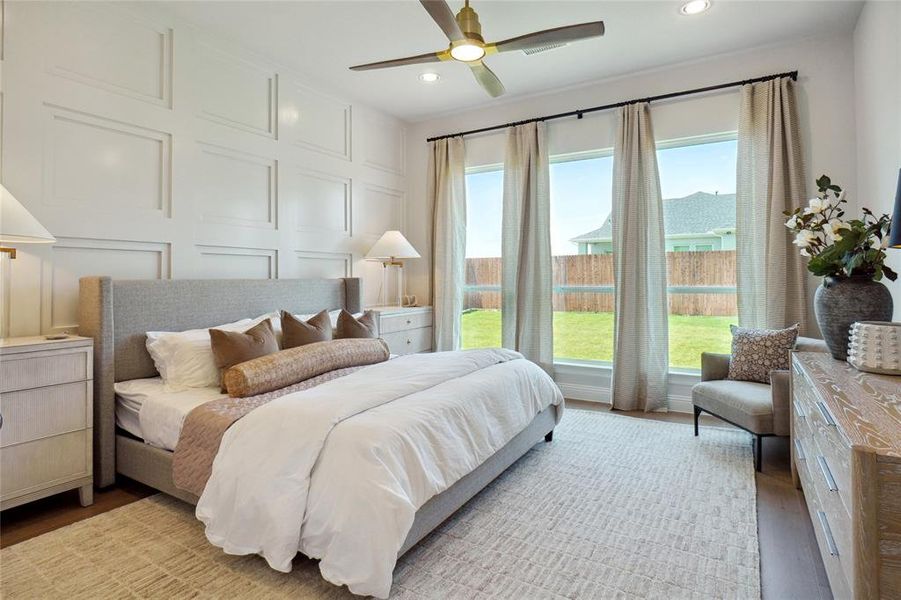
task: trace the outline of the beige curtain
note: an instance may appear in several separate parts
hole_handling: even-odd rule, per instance
[[[550,240],[550,197],[546,126],[543,122],[519,125],[508,129],[504,171],[503,223],[502,232],[502,337],[504,346],[518,351],[550,373],[553,369],[552,294],[552,264]]]
[[[746,327],[781,328],[800,322],[802,336],[818,331],[810,315],[806,272],[801,255],[793,245],[782,212],[806,203],[806,179],[793,81],[788,77],[742,86],[738,141],[736,202],[737,206],[736,249],[739,324]]]
[[[615,289],[615,325],[612,406],[617,409],[650,411],[666,407],[666,386],[668,367],[667,281],[663,213],[655,143],[648,103],[636,103],[619,109],[614,151],[613,207],[612,213]]]
[[[434,350],[442,351],[459,349],[461,340],[461,318],[463,306],[463,290],[465,283],[466,207],[465,182],[465,145],[461,137],[431,141],[429,151],[428,194],[433,206],[432,295]]]

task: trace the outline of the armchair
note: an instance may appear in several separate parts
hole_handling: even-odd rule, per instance
[[[754,435],[755,453],[755,469],[761,471],[762,438],[772,436],[790,436],[790,370],[772,370],[770,384],[727,379],[731,357],[727,354],[702,353],[701,381],[692,388],[695,436],[699,435],[698,421],[701,413],[705,412],[747,431]],[[794,351],[829,352],[825,342],[817,339],[798,337]]]

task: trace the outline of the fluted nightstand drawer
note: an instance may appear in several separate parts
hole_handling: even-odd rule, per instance
[[[37,440],[3,448],[0,452],[0,465],[3,475],[0,479],[0,500],[6,501],[10,498],[26,494],[67,482],[90,477],[92,469],[92,429],[87,429],[48,438]]]
[[[0,362],[0,393],[34,388],[93,379],[92,347],[87,346],[66,349],[5,354]]]
[[[380,334],[386,334],[401,331],[432,326],[432,313],[429,309],[428,311],[411,312],[396,314],[386,314],[381,316],[380,323]]]
[[[8,446],[87,428],[92,426],[92,380],[4,393],[0,398],[0,412],[3,416],[4,425],[0,431],[0,447]]]
[[[386,334],[381,337],[388,343],[390,353],[401,355],[429,351],[432,345],[432,327],[416,329]]]

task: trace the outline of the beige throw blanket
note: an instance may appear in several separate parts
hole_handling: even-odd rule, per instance
[[[186,417],[173,458],[173,480],[176,486],[197,496],[201,495],[211,473],[213,462],[218,452],[222,437],[230,426],[254,409],[282,396],[311,388],[361,369],[364,366],[354,366],[331,371],[283,388],[254,396],[242,398],[225,398],[203,404],[193,409]]]

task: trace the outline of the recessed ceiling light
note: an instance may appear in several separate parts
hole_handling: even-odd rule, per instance
[[[439,80],[440,76],[436,73],[431,72],[427,72],[419,75],[419,79],[424,82],[429,83],[433,83]]]
[[[680,12],[684,15],[694,15],[702,13],[710,8],[710,0],[691,0],[684,3],[680,9]]]

